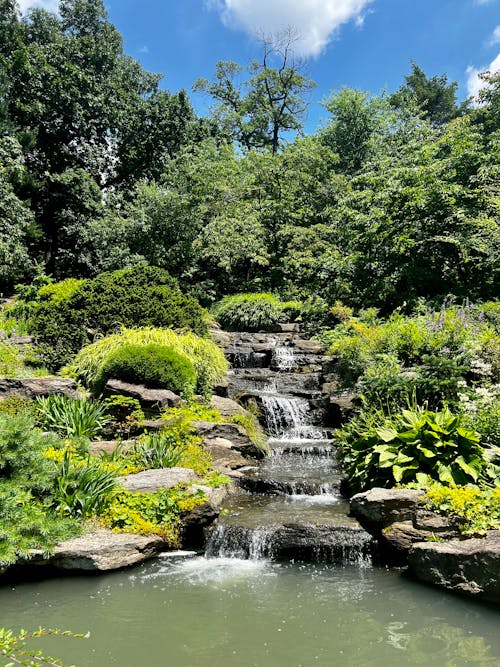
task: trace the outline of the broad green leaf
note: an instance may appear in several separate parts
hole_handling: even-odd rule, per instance
[[[385,442],[390,442],[394,440],[398,437],[398,433],[395,430],[387,428],[380,428],[375,430],[380,439],[384,441]]]

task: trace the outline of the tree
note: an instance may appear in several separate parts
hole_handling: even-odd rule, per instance
[[[387,110],[382,99],[377,97],[370,98],[369,94],[355,89],[345,88],[338,93],[329,97],[323,104],[331,115],[326,128],[320,133],[321,139],[324,143],[332,148],[339,155],[339,167],[345,173],[353,173],[359,170],[370,154],[372,136],[381,128],[384,114]]]
[[[19,179],[24,169],[21,147],[15,139],[10,137],[2,137],[0,141],[0,292],[3,293],[12,287],[14,283],[29,276],[30,264],[28,253],[28,239],[31,229],[34,225],[33,217],[27,206],[21,202],[14,192],[13,184]]]
[[[416,63],[412,63],[412,72],[405,76],[405,83],[389,98],[394,107],[404,107],[411,100],[415,101],[425,116],[433,126],[438,127],[465,113],[469,105],[469,99],[458,106],[457,97],[458,82],[449,82],[446,74],[432,77],[428,77],[425,73]]]
[[[240,76],[244,70],[240,65],[229,61],[219,61],[216,66],[215,81],[211,82],[205,79],[198,79],[194,86],[194,90],[205,92],[212,96],[219,104],[215,109],[215,116],[231,137],[247,150],[266,148],[277,154],[285,133],[300,131],[307,106],[304,95],[316,85],[303,74],[304,64],[295,57],[293,47],[296,40],[290,30],[270,38],[262,37],[261,41],[263,54],[261,63],[254,61],[247,69],[249,79],[241,81]],[[272,61],[277,61],[278,65],[273,68]]]

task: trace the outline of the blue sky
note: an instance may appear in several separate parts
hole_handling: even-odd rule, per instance
[[[112,21],[124,36],[126,51],[141,61],[145,68],[165,74],[163,86],[173,91],[183,88],[190,89],[197,77],[212,77],[217,60],[232,60],[244,64],[259,56],[259,46],[255,36],[256,31],[273,32],[287,25],[294,26],[303,36],[298,48],[307,59],[308,75],[319,84],[312,95],[307,127],[312,130],[324,114],[319,103],[329,92],[345,85],[373,92],[396,89],[410,69],[410,61],[414,60],[430,75],[446,73],[460,84],[459,94],[462,99],[470,92],[477,92],[477,71],[485,68],[500,69],[500,0],[108,0],[106,4]],[[29,6],[57,7],[57,0],[19,0],[23,9]],[[193,96],[194,104],[201,113],[207,106],[201,96]]]

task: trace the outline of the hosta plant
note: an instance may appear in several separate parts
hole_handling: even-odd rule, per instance
[[[355,492],[378,486],[388,488],[396,485],[417,484],[424,487],[434,480],[446,485],[464,485],[488,479],[488,466],[480,440],[479,434],[463,425],[461,415],[455,415],[448,409],[436,412],[416,407],[388,417],[382,413],[363,413],[340,432],[339,454],[349,478],[351,489]]]

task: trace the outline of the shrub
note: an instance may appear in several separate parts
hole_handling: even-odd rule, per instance
[[[149,327],[140,329],[124,329],[118,333],[103,338],[85,348],[76,356],[71,365],[63,370],[64,375],[75,378],[89,388],[94,385],[102,367],[106,362],[109,356],[113,354],[124,345],[143,345],[156,344],[170,347],[180,354],[185,355],[192,363],[196,372],[196,390],[203,395],[208,395],[214,383],[224,378],[228,368],[227,362],[222,352],[212,341],[199,337],[192,333],[178,334],[171,330]]]
[[[385,322],[363,315],[347,320],[324,336],[330,344],[330,352],[336,360],[336,367],[342,378],[345,386],[353,387],[357,384],[368,405],[384,402],[404,405],[408,397],[415,394],[419,403],[427,402],[431,407],[439,408],[444,402],[457,403],[460,384],[464,379],[470,384],[498,380],[500,372],[500,337],[486,321],[480,310],[469,306],[442,309],[439,313],[427,313],[410,317],[394,314]]]
[[[146,345],[125,345],[119,348],[107,358],[100,370],[94,386],[94,391],[101,393],[108,379],[115,379],[136,384],[141,384],[151,388],[165,388],[189,398],[193,393],[196,385],[196,374],[193,364],[187,356],[176,351],[171,347],[153,343]]]
[[[79,398],[74,398],[58,395],[51,395],[47,397],[37,398],[35,402],[35,411],[37,420],[42,428],[60,433],[69,438],[93,438],[102,430],[107,420],[105,407],[102,402],[91,400],[85,397]]]
[[[0,341],[0,377],[18,377],[23,372],[24,366],[23,361],[19,352],[16,348],[12,346]]]
[[[34,425],[32,418],[26,414],[17,415],[0,415],[0,480],[7,480],[40,494],[46,493],[52,486],[56,471],[56,467],[44,457],[44,452],[50,447],[59,447],[60,443],[56,436],[41,433]]]
[[[464,427],[462,415],[453,415],[447,408],[439,413],[415,407],[387,417],[382,412],[361,414],[339,432],[339,456],[346,470],[352,491],[357,492],[376,486],[388,488],[398,484],[416,484],[425,486],[434,480],[446,485],[463,485],[489,479],[488,467],[478,433]]]
[[[274,295],[262,293],[255,294],[239,294],[225,297],[213,307],[212,313],[222,327],[230,331],[247,331],[251,332],[264,331],[273,331],[278,323],[283,317],[283,304]]]
[[[466,535],[477,534],[483,534],[489,530],[500,530],[500,488],[490,489],[482,489],[475,487],[445,487],[437,484],[431,486],[426,493],[427,508],[453,518],[458,525],[462,533]]]
[[[133,268],[103,274],[91,280],[86,280],[78,285],[65,283],[64,289],[51,285],[41,289],[43,298],[36,304],[31,321],[31,329],[38,341],[41,358],[52,368],[58,368],[83,347],[102,335],[114,331],[121,325],[128,327],[141,326],[154,326],[191,330],[200,335],[206,335],[206,313],[195,299],[182,293],[176,280],[163,270],[145,266],[138,266]]]
[[[15,415],[23,413],[27,413],[34,416],[34,405],[33,401],[18,394],[11,394],[0,401],[0,415]]]
[[[0,565],[13,564],[19,557],[28,558],[32,549],[50,550],[57,542],[78,533],[79,529],[77,523],[59,518],[47,506],[52,500],[53,489],[57,473],[57,464],[44,456],[49,448],[58,448],[60,443],[55,436],[43,434],[35,428],[33,421],[27,414],[11,415],[0,415]]]

